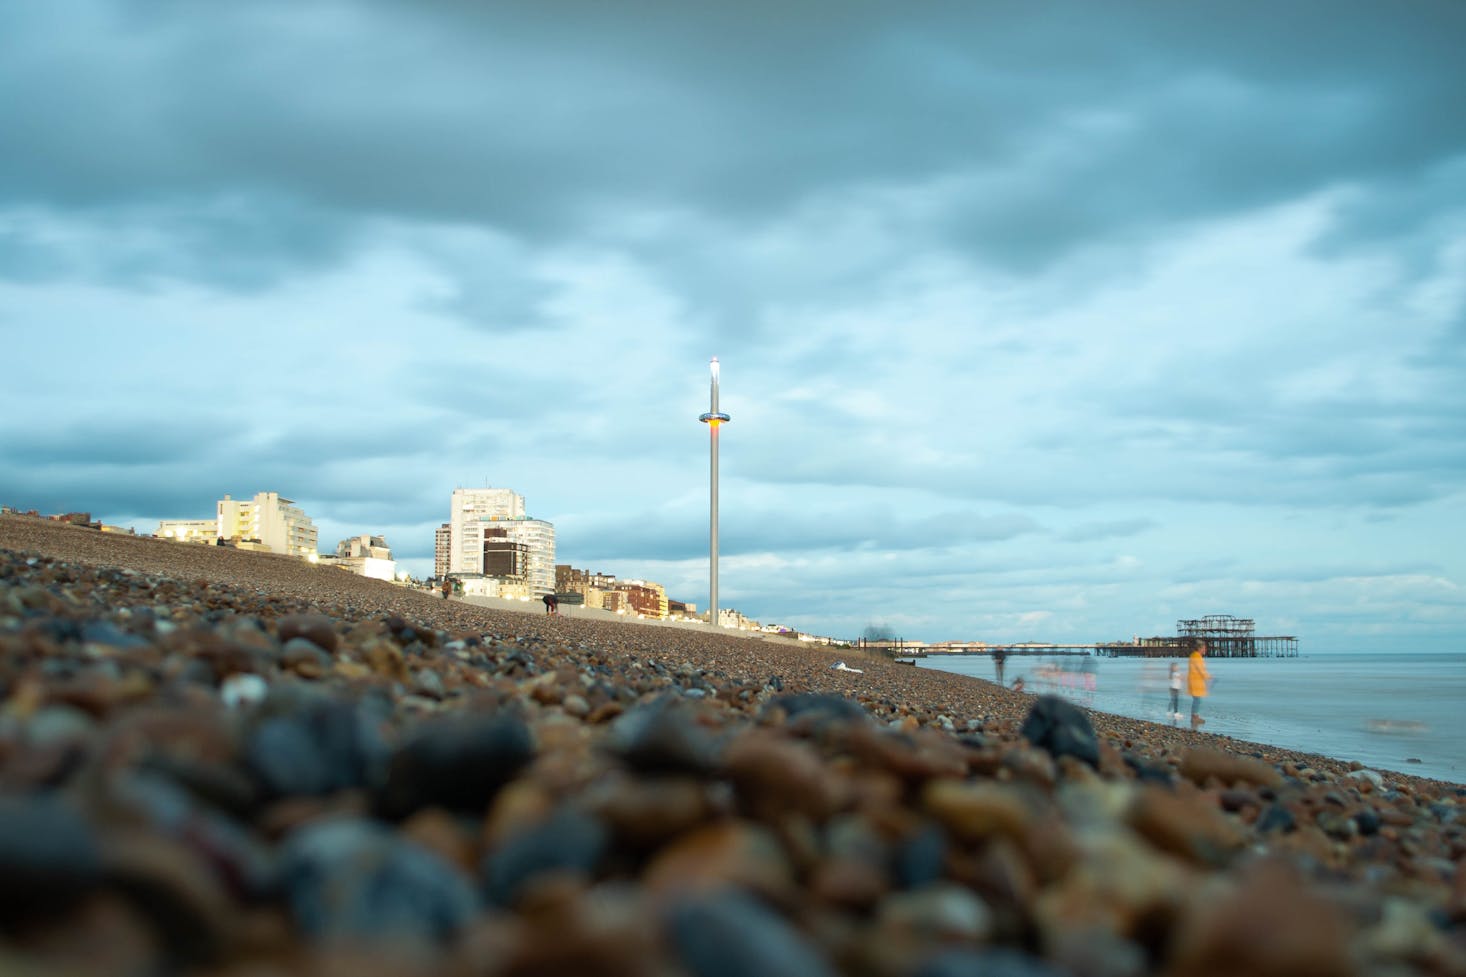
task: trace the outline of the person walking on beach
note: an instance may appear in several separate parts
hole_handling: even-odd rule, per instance
[[[548,615],[553,615],[558,613],[558,602],[557,597],[553,594],[547,594],[542,597]]]
[[[1170,718],[1176,720],[1180,718],[1179,703],[1179,697],[1181,689],[1181,677],[1179,665],[1173,661],[1170,665],[1169,678],[1169,710]]]
[[[1004,685],[1004,670],[1007,654],[1004,648],[999,647],[993,650],[992,655],[996,676],[996,681],[999,686]]]
[[[1191,721],[1193,726],[1199,725],[1205,721],[1200,714],[1201,700],[1207,696],[1212,678],[1207,669],[1204,659],[1207,649],[1206,642],[1198,642],[1189,657],[1188,672],[1188,691],[1192,698],[1191,711]]]
[[[442,581],[441,586],[442,596],[445,601],[449,599],[453,589],[453,584],[451,578],[445,576]]]

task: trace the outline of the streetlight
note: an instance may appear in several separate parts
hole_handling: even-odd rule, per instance
[[[710,411],[701,415],[699,420],[710,426],[710,586],[709,622],[712,627],[718,627],[718,468],[719,460],[718,437],[719,426],[732,420],[729,415],[719,411],[718,403],[719,383],[719,363],[717,357],[712,357],[710,365],[711,376],[710,391]]]

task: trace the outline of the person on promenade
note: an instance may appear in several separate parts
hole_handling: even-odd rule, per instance
[[[441,586],[442,595],[444,600],[448,600],[449,599],[453,589],[453,583],[450,577],[445,576],[442,581]]]
[[[1188,673],[1188,691],[1192,698],[1191,711],[1191,721],[1193,726],[1199,725],[1205,721],[1200,714],[1201,700],[1207,696],[1212,678],[1207,669],[1204,659],[1207,649],[1207,644],[1203,641],[1197,644],[1189,656]]]
[[[1007,654],[1005,649],[1000,647],[995,649],[992,653],[992,659],[994,664],[996,676],[996,681],[999,686],[1004,685],[1004,670]]]
[[[558,602],[557,597],[553,594],[545,594],[542,598],[545,605],[547,614],[553,615],[558,613]]]
[[[1170,718],[1176,720],[1180,718],[1179,703],[1179,697],[1181,689],[1181,675],[1178,663],[1172,662],[1170,666],[1169,679],[1169,710]]]

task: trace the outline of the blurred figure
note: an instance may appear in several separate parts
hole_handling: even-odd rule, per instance
[[[1080,668],[1084,688],[1087,693],[1094,693],[1097,689],[1097,664],[1093,656],[1086,655],[1082,660]]]
[[[1181,689],[1181,675],[1178,663],[1172,661],[1170,665],[1169,680],[1169,715],[1174,720],[1179,720],[1180,716],[1179,705],[1179,697]]]
[[[558,598],[553,594],[545,594],[542,598],[546,608],[546,613],[551,615],[558,614]]]
[[[1004,648],[999,647],[993,650],[992,657],[996,674],[996,683],[1001,686],[1004,685],[1004,670],[1007,654]]]
[[[1188,691],[1192,698],[1191,711],[1191,722],[1194,727],[1205,722],[1200,713],[1201,702],[1208,694],[1210,685],[1212,680],[1204,660],[1207,649],[1206,642],[1200,641],[1189,656],[1188,673]]]
[[[449,599],[453,589],[452,579],[445,576],[442,581],[441,586],[442,595],[445,600]]]

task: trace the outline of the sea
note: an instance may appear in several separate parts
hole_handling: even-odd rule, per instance
[[[1289,658],[1207,658],[1214,684],[1202,705],[1203,731],[1282,748],[1362,763],[1366,766],[1466,785],[1466,654],[1435,652],[1362,653],[1342,651],[1305,654]],[[1023,675],[1027,692],[1058,694],[1087,708],[1122,716],[1190,727],[1190,699],[1184,689],[1185,660],[1179,660],[1184,678],[1179,721],[1168,714],[1168,659],[1089,657],[1094,669],[1094,690],[1088,690],[1081,668],[1086,656],[1046,656],[1010,654],[1004,671],[1007,684]],[[994,664],[986,655],[927,657],[916,662],[923,667],[994,680]],[[1068,682],[1057,673],[1076,673]]]

